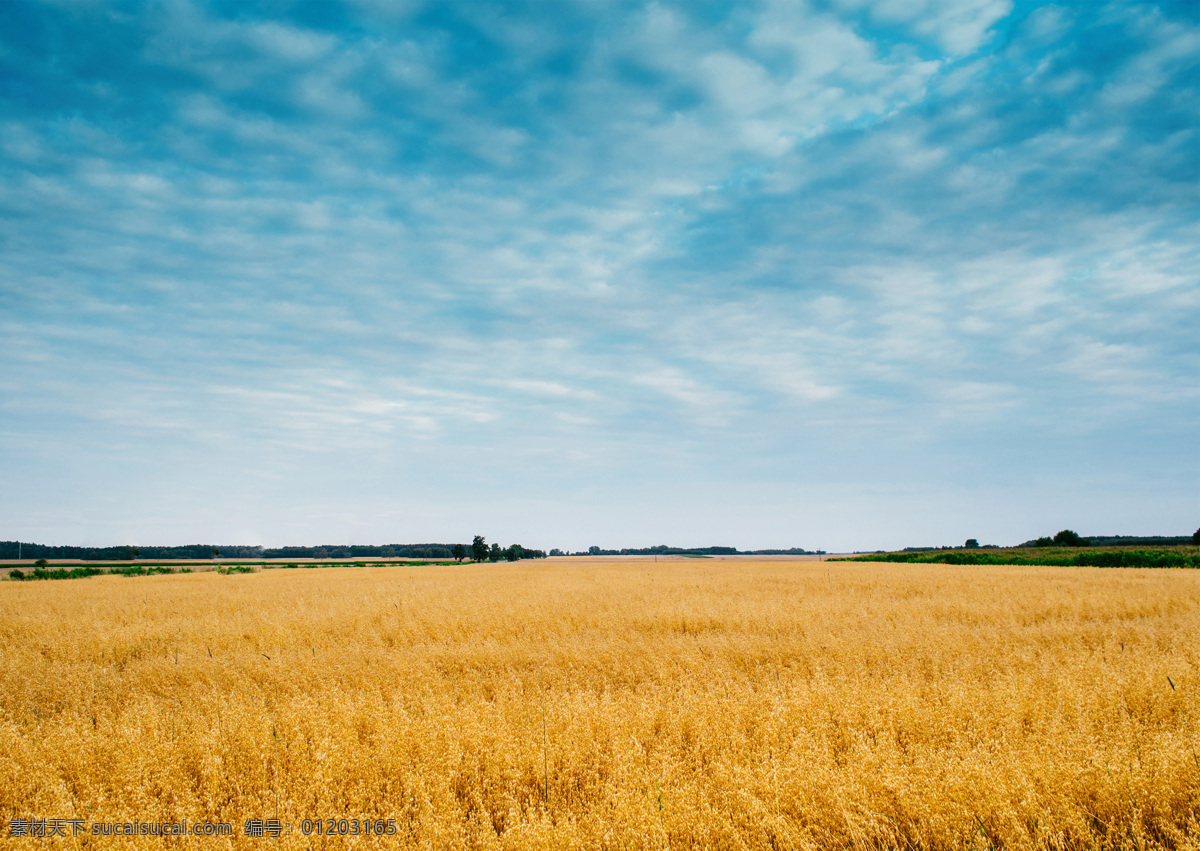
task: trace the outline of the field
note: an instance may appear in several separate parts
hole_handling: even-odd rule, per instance
[[[29,847],[40,840],[7,837],[12,819],[232,822],[233,839],[90,836],[55,841],[60,848],[273,847],[826,849],[831,848],[1200,848],[1200,571],[796,561],[575,559],[489,565],[381,567],[93,578],[70,582],[0,582],[0,847]],[[394,819],[394,837],[303,836],[304,819]],[[242,837],[245,820],[275,818],[292,831],[278,840]]]

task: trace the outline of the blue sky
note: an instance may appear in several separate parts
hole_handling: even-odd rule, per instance
[[[1200,523],[1200,24],[1196,3],[1015,3],[1008,0],[832,0],[786,3],[435,3],[365,1],[336,3],[0,3],[0,537],[60,544],[295,543],[496,540],[540,547],[696,545],[854,549],[1022,540],[1068,527],[1085,534],[1190,534]]]

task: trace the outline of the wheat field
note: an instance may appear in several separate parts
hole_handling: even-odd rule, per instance
[[[493,565],[391,567],[125,577],[0,585],[0,847],[29,847],[40,840],[8,837],[13,819],[73,818],[87,821],[222,821],[234,824],[233,838],[80,836],[55,842],[60,847],[378,847],[475,849],[1186,848],[1200,845],[1200,571],[728,561],[596,559]],[[393,836],[304,836],[304,819],[395,819]],[[248,818],[281,820],[284,836],[260,839],[241,835]]]

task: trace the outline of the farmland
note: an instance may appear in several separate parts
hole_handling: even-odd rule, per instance
[[[490,565],[423,565],[90,578],[79,582],[0,582],[0,847],[23,847],[31,841],[6,838],[12,819],[231,822],[236,837],[154,840],[167,847],[256,847],[266,841],[242,837],[245,820],[278,818],[293,830],[273,847],[345,847],[347,838],[301,834],[304,819],[395,819],[394,837],[356,837],[359,847],[466,848],[1184,848],[1200,843],[1200,572],[1063,566],[896,564],[786,560],[595,559]],[[78,848],[146,847],[146,839],[79,836]]]

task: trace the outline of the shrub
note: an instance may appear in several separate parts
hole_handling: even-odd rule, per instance
[[[21,570],[17,569],[12,569],[9,574],[8,577],[10,580],[21,581],[25,579],[25,574]]]

